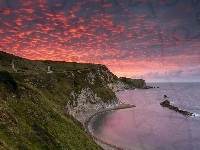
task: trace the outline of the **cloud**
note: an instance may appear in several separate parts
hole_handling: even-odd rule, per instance
[[[167,74],[165,73],[154,72],[150,72],[151,73],[147,73],[145,76],[145,77],[150,78],[166,78]]]
[[[200,76],[200,65],[197,66],[189,67],[187,70],[188,75],[193,76]]]
[[[197,8],[192,7],[189,2],[184,1],[179,1],[180,4],[175,4],[176,7],[169,7],[157,1],[151,1],[151,6],[145,1],[135,5],[122,0],[114,1],[110,0],[101,5],[102,0],[90,0],[82,1],[80,0],[66,1],[55,0],[51,1],[47,0],[29,1],[18,0],[10,2],[8,7],[5,2],[0,6],[1,10],[0,23],[0,50],[8,52],[31,59],[46,59],[83,62],[102,63],[106,65],[114,72],[120,73],[116,75],[138,76],[145,77],[165,78],[166,76],[175,77],[194,75],[199,75],[199,70],[198,68],[200,52],[199,50],[200,44],[198,36],[199,26],[194,14],[197,12]],[[189,66],[195,66],[190,68]]]
[[[188,67],[187,69],[181,70],[183,69],[171,70],[161,73],[162,72],[150,72],[144,75],[143,77],[146,78],[162,79],[167,78],[189,78],[187,79],[194,77],[199,77],[200,75],[200,65],[196,66]]]
[[[184,70],[172,70],[168,72],[167,75],[171,77],[180,77],[180,76],[183,71]]]
[[[192,72],[200,70],[200,65],[197,66],[191,67],[190,66],[187,70],[191,72]]]
[[[173,77],[171,78],[176,77],[181,77],[181,75],[184,71],[179,69],[177,70],[172,70],[165,72],[162,73],[158,72],[150,72],[145,75],[146,78],[166,78],[171,77],[169,78]]]

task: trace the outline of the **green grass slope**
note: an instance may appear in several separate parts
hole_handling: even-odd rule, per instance
[[[93,141],[90,136],[86,134],[83,130],[82,125],[75,120],[71,117],[67,115],[63,109],[61,109],[62,104],[61,100],[57,99],[51,101],[47,95],[48,94],[43,94],[43,91],[32,86],[26,83],[23,83],[16,80],[7,72],[0,71],[0,76],[1,78],[0,85],[0,147],[2,149],[55,149],[61,150],[68,149],[101,149]],[[62,96],[56,98],[61,98]]]
[[[34,74],[47,72],[47,67],[50,66],[52,71],[58,73],[62,73],[67,71],[71,71],[80,69],[97,68],[102,65],[98,65],[89,63],[84,63],[68,62],[56,61],[44,60],[46,61],[38,60],[30,60],[15,56],[14,55],[3,52],[0,51],[0,70],[5,70],[11,73],[15,73],[16,72],[12,69],[11,64],[13,62],[17,71],[17,73]]]
[[[69,150],[92,149],[96,150],[101,149],[84,130],[81,124],[72,117],[67,114],[64,107],[69,99],[69,94],[73,87],[74,83],[67,78],[65,72],[67,70],[94,68],[98,66],[91,64],[84,64],[70,63],[46,61],[32,61],[28,60],[1,52],[0,53],[0,149],[5,150],[44,150],[46,149],[51,150]],[[57,73],[50,74],[46,73],[48,64],[50,65],[52,70]],[[13,70],[11,64],[14,59],[15,68],[17,72]]]
[[[98,101],[89,101],[92,99],[88,96],[94,96],[94,94],[101,98],[101,102],[108,104],[118,101],[115,94],[108,86],[109,83],[116,83],[120,80],[115,75],[110,72],[106,66],[86,63],[43,61],[28,60],[4,52],[0,52],[0,149],[5,150],[55,150],[96,150],[101,149],[84,130],[82,124],[68,114],[66,106],[69,105],[75,108],[79,104],[77,98],[83,89],[90,89],[95,93],[92,95],[84,95],[87,100],[87,104],[92,104],[101,103]],[[145,80],[136,80],[125,78],[121,79],[130,89],[136,87],[141,87],[145,85]],[[70,94],[74,92],[74,96]]]

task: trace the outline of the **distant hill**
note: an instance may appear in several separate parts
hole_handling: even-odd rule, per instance
[[[133,88],[132,83],[126,83],[110,72],[106,66],[98,64],[82,63],[76,63],[49,61],[35,61],[22,58],[4,52],[0,52],[0,149],[19,149],[23,150],[52,149],[60,150],[75,149],[101,149],[84,130],[82,124],[76,120],[73,116],[83,113],[88,110],[115,106],[120,102],[115,95],[115,91]],[[144,85],[145,80],[141,85]]]
[[[134,79],[123,77],[118,78],[121,80],[119,81],[121,81],[126,84],[127,84],[129,88],[145,88],[146,86],[145,80],[143,79]]]

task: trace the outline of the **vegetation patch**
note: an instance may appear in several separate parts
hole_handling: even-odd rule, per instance
[[[3,84],[6,88],[8,91],[12,92],[16,92],[18,87],[17,83],[16,82],[9,73],[10,72],[4,71],[0,71],[0,84]]]
[[[98,87],[94,89],[94,92],[98,95],[96,96],[101,97],[102,101],[105,103],[109,103],[115,99],[117,99],[114,92],[110,89],[107,89],[102,87]]]
[[[9,54],[0,51],[0,149],[25,150],[39,150],[43,149],[74,150],[102,149],[93,140],[84,130],[82,124],[73,117],[66,113],[66,107],[68,103],[77,105],[77,95],[81,93],[82,89],[88,88],[99,97],[101,98],[103,102],[108,104],[115,103],[117,99],[114,92],[109,88],[107,84],[112,83],[116,83],[120,80],[116,76],[111,73],[106,66],[98,64],[98,65],[86,63],[76,63],[45,61],[33,61],[25,59]],[[144,81],[135,81],[125,80],[125,82],[131,86],[140,87],[144,84]],[[76,96],[73,100],[70,96],[74,92]],[[95,102],[91,101],[89,102],[95,105]]]
[[[120,80],[124,83],[128,85],[130,89],[133,88],[144,88],[146,85],[145,80],[141,79],[133,79],[124,77],[120,77]]]

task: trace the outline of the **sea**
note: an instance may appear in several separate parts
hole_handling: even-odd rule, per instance
[[[94,117],[90,123],[89,128],[93,135],[98,138],[105,142],[122,148],[125,150],[200,150],[200,83],[174,83],[170,82],[166,83],[147,83],[147,85],[155,87],[151,89],[138,89],[115,92],[120,101],[131,104],[135,104],[137,107],[132,108],[116,110],[105,112],[100,115]],[[190,117],[186,116],[162,106],[159,103],[165,100],[169,100],[172,105],[177,107],[182,110],[186,110],[193,113],[194,115]],[[163,95],[167,95],[166,99]]]

